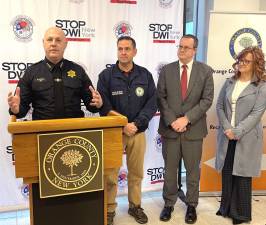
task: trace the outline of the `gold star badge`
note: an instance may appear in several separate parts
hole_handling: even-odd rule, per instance
[[[72,78],[76,76],[76,72],[72,70],[70,70],[67,72],[67,76],[71,77]]]

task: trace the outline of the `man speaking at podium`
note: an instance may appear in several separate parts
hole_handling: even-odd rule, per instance
[[[43,39],[43,45],[45,53],[45,58],[29,67],[25,72],[24,76],[20,79],[14,95],[10,92],[8,95],[9,113],[19,118],[24,118],[32,105],[32,120],[41,120],[67,118],[75,118],[84,117],[84,113],[81,109],[81,99],[89,111],[94,112],[98,112],[103,103],[100,94],[92,87],[92,83],[82,67],[75,63],[63,58],[64,52],[67,45],[67,41],[64,32],[60,28],[54,27],[50,27],[46,32]],[[32,204],[32,213],[34,210],[34,217],[31,218],[34,224],[38,225],[43,224],[49,224],[48,220],[54,224],[72,224],[64,221],[69,221],[82,211],[79,215],[84,215],[83,208],[89,212],[86,216],[79,217],[79,224],[88,224],[88,219],[92,214],[86,207],[91,195],[82,193],[78,195],[72,195],[67,198],[61,197],[40,199],[39,184],[34,182],[31,187]]]
[[[103,103],[100,95],[92,86],[92,82],[82,67],[73,62],[63,58],[64,52],[67,45],[67,41],[63,30],[57,27],[50,27],[46,32],[43,39],[43,45],[45,53],[45,59],[38,62],[29,67],[25,72],[24,76],[20,79],[14,95],[10,92],[8,95],[8,103],[10,108],[9,112],[19,118],[25,117],[30,108],[31,103],[33,110],[32,115],[33,120],[51,119],[84,117],[84,113],[81,109],[81,100],[83,100],[84,104],[89,111],[94,112],[98,112]]]

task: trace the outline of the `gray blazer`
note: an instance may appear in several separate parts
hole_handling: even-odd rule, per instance
[[[232,115],[231,102],[231,97],[236,81],[235,79],[231,78],[225,81],[225,83],[220,92],[217,102],[216,108],[220,126],[218,131],[217,140],[217,144],[216,161],[215,165],[217,170],[221,171],[223,167],[227,151],[228,144],[228,140],[224,133],[225,130],[232,129],[233,132],[238,140],[236,146],[233,170],[233,175],[249,177],[259,176],[260,174],[261,161],[263,148],[263,130],[261,122],[261,118],[266,108],[266,83],[262,81],[257,85],[252,81],[242,92],[237,100],[236,109],[236,116],[235,121],[237,127],[233,128],[230,123]]]
[[[180,66],[178,61],[165,65],[161,70],[157,86],[158,94],[158,104],[161,116],[160,117],[159,129],[158,131],[163,137],[172,138],[176,138],[180,133],[175,132],[171,127],[171,123],[179,117],[186,115],[191,123],[187,128],[185,135],[186,139],[194,140],[201,139],[207,135],[206,112],[210,107],[213,101],[214,89],[213,79],[212,75],[213,71],[210,67],[205,64],[195,61],[193,63],[188,86],[187,96],[183,102],[181,95],[180,72]]]

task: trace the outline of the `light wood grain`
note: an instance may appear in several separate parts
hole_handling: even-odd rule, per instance
[[[13,148],[13,151],[15,155],[15,169],[17,178],[24,178],[24,183],[34,183],[38,182],[38,176],[39,172],[38,167],[38,153],[37,134],[32,133],[30,134],[17,134],[13,135],[13,140],[12,144]],[[122,128],[107,128],[103,130],[103,134],[104,164],[104,169],[120,167],[122,164],[122,154],[123,150],[122,141]]]
[[[80,118],[60,119],[44,120],[26,121],[14,122],[10,121],[8,125],[8,129],[9,133],[15,134],[28,133],[36,133],[52,131],[78,130],[89,129],[115,127],[123,127],[127,122],[127,118],[123,116],[108,116],[104,117],[100,117]]]
[[[15,157],[15,170],[17,178],[23,178],[24,182],[30,184],[38,182],[39,169],[38,166],[38,146],[37,139],[38,135],[44,133],[64,132],[77,131],[75,132],[90,130],[103,130],[103,149],[104,173],[108,174],[108,169],[115,168],[119,168],[122,164],[123,145],[122,142],[122,130],[127,122],[127,118],[115,112],[109,112],[111,116],[103,117],[83,118],[46,120],[26,121],[16,122],[16,118],[12,116],[8,125],[8,130],[12,135],[12,146]],[[105,193],[104,204],[104,224],[106,224],[107,206],[107,199]],[[31,225],[33,225],[32,199],[32,194],[30,191],[30,205]],[[106,189],[106,182],[105,187]]]

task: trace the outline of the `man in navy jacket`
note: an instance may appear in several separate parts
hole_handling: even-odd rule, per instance
[[[127,159],[128,175],[128,194],[129,208],[128,213],[135,218],[137,222],[142,224],[148,222],[148,218],[141,207],[141,184],[143,177],[143,173],[144,155],[146,147],[145,133],[144,132],[147,128],[150,120],[157,110],[156,99],[156,90],[152,74],[145,68],[137,65],[132,62],[137,52],[135,40],[127,36],[123,36],[118,39],[117,44],[117,49],[118,61],[110,67],[102,71],[99,77],[97,88],[103,99],[104,103],[99,114],[106,116],[110,110],[114,110],[127,117],[128,123],[123,130],[123,140]],[[115,210],[117,205],[115,200],[117,191],[118,170],[114,170],[112,174],[108,178],[107,182],[108,186],[107,190],[108,192],[108,225],[112,225],[115,214]]]

